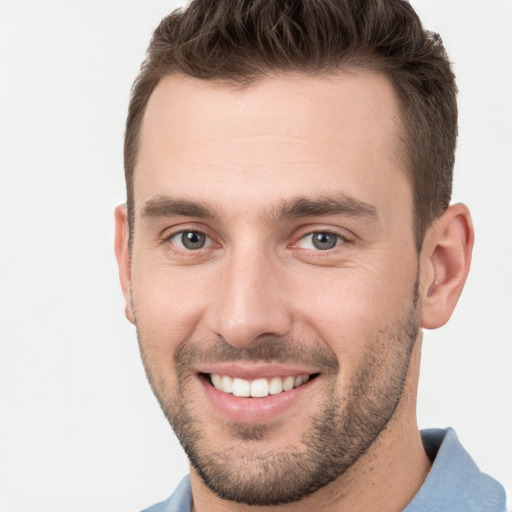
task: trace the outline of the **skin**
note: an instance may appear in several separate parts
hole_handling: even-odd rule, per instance
[[[335,480],[294,504],[267,506],[265,510],[399,511],[405,507],[423,483],[431,464],[423,450],[416,422],[416,393],[420,361],[421,331],[399,327],[406,317],[416,327],[437,328],[448,320],[460,294],[469,268],[473,236],[469,212],[464,205],[453,205],[428,229],[420,255],[415,249],[411,187],[401,160],[397,141],[401,126],[393,88],[384,76],[365,72],[319,77],[285,75],[265,78],[242,90],[177,75],[162,80],[151,97],[143,121],[140,150],[134,178],[135,219],[130,259],[126,207],[116,209],[116,249],[128,320],[136,324],[144,363],[153,388],[170,420],[182,409],[200,437],[199,445],[203,454],[228,453],[236,474],[249,481],[259,475],[258,462],[243,455],[249,453],[274,462],[275,454],[300,453],[317,417],[324,415],[326,404],[335,403],[338,423],[348,416],[350,399],[365,367],[375,369],[367,394],[381,404],[391,392],[400,402],[386,406],[389,417],[371,443]],[[197,367],[208,352],[219,357],[220,340],[248,358],[269,345],[300,346],[308,370],[321,374],[302,390],[292,406],[261,422],[256,416],[229,423],[207,398]],[[261,509],[227,500],[211,492],[193,467],[191,477],[195,511]],[[291,215],[298,198],[324,204],[343,201],[343,208]],[[208,235],[206,247],[189,251],[180,244],[183,229]],[[330,250],[319,250],[310,243],[312,232],[333,233],[338,244]],[[321,347],[335,364],[331,370],[313,357]],[[183,198],[197,206],[177,204]],[[403,373],[401,386],[392,384]]]

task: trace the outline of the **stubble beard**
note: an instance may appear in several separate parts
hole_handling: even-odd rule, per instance
[[[185,340],[175,354],[176,389],[167,389],[165,376],[160,375],[145,348],[146,344],[138,328],[139,343],[147,376],[164,413],[174,430],[192,465],[207,487],[222,499],[252,505],[268,506],[295,502],[317,491],[341,476],[363,456],[392,419],[403,393],[411,356],[419,330],[418,309],[418,287],[416,282],[411,308],[388,328],[379,331],[366,354],[346,392],[341,397],[336,387],[339,364],[334,352],[324,346],[320,348],[302,347],[300,342],[266,339],[252,347],[238,350],[222,340],[205,351],[197,340]],[[298,352],[301,362],[313,362],[323,369],[324,389],[322,402],[304,423],[310,426],[303,432],[300,445],[283,446],[278,450],[265,450],[265,443],[279,427],[275,425],[253,425],[232,423],[225,426],[234,443],[214,449],[215,440],[208,437],[208,429],[187,393],[191,364],[197,360],[244,360],[268,362],[297,362]],[[243,442],[244,449],[233,450]]]

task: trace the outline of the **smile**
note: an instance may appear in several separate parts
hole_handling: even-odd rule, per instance
[[[237,363],[215,363],[202,365],[196,369],[197,380],[206,400],[205,405],[209,404],[213,408],[214,414],[224,422],[255,424],[275,421],[301,404],[304,408],[315,395],[315,391],[322,382],[322,373],[316,368],[299,367],[287,365],[235,362]]]
[[[294,377],[293,376],[266,378],[259,378],[252,380],[248,380],[237,377],[233,378],[227,375],[213,374],[209,374],[210,380],[213,385],[218,391],[238,397],[246,397],[263,398],[272,395],[276,395],[293,389],[301,386],[310,380],[310,374],[305,374]],[[313,378],[316,374],[311,376]]]

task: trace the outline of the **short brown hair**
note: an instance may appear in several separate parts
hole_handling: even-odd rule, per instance
[[[150,95],[163,76],[179,73],[202,79],[243,86],[274,72],[298,72],[315,75],[362,68],[381,72],[390,79],[398,96],[403,131],[401,137],[403,155],[413,188],[416,245],[420,250],[425,231],[434,219],[446,209],[450,201],[457,131],[457,111],[455,78],[439,35],[425,31],[417,15],[406,0],[193,0],[186,9],[178,9],[162,20],[154,33],[139,75],[133,85],[126,126],[124,156],[129,222],[133,228],[133,175],[136,164],[142,120]]]

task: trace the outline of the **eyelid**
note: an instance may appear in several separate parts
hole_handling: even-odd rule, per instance
[[[202,225],[192,224],[179,224],[174,226],[168,227],[161,231],[160,238],[162,244],[171,244],[176,249],[180,251],[190,253],[195,252],[199,252],[204,249],[206,249],[216,244],[215,239],[211,232],[211,230]],[[182,247],[171,241],[173,238],[183,234],[185,232],[194,232],[203,234],[207,240],[207,245],[199,249],[193,250]]]
[[[168,227],[161,231],[160,238],[162,244],[171,244],[176,249],[180,251],[189,253],[201,251],[215,245],[219,247],[223,245],[222,240],[217,241],[218,237],[216,234],[212,234],[210,229],[206,226],[192,223],[190,224],[180,224]],[[307,237],[318,233],[327,234],[337,237],[340,241],[332,249],[305,248],[304,251],[308,251],[322,253],[328,253],[334,251],[340,246],[354,241],[357,236],[345,229],[339,228],[307,225],[300,228],[293,237],[293,242],[287,247],[302,249],[298,244]],[[205,246],[195,250],[182,247],[172,242],[173,238],[185,232],[195,232],[203,234],[207,239]]]
[[[198,252],[209,247],[213,245],[213,241],[208,235],[197,230],[189,230],[185,229],[174,233],[167,238],[168,242],[170,242],[184,252]],[[205,245],[197,249],[190,249],[184,246],[181,240],[182,234],[187,233],[196,233],[201,234],[205,236]],[[172,240],[176,239],[176,241]]]
[[[306,237],[319,233],[327,234],[339,237],[343,240],[343,243],[335,246],[332,250],[341,245],[351,242],[355,242],[358,237],[348,229],[335,226],[328,226],[320,224],[308,224],[310,225],[302,226],[296,230],[293,236],[293,242],[289,245],[292,247],[296,247],[298,243]],[[315,251],[319,251],[317,248]]]
[[[322,229],[309,232],[301,236],[294,244],[294,246],[304,250],[312,251],[317,252],[322,252],[326,253],[334,250],[348,241],[347,237],[339,233],[327,230],[320,230]],[[325,249],[321,249],[316,247],[300,247],[300,243],[304,241],[309,237],[312,237],[317,234],[324,234],[332,236],[337,238],[336,245],[330,248]],[[313,245],[312,239],[310,244]]]

